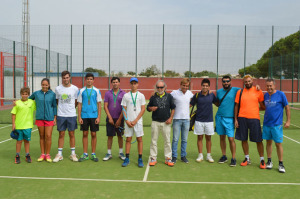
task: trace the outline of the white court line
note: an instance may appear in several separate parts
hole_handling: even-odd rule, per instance
[[[148,173],[149,175],[150,166],[149,165],[150,161],[150,157],[148,158],[147,167],[144,175],[143,182],[146,182],[147,181]]]
[[[8,139],[0,142],[0,144],[11,140],[13,139],[11,138]],[[34,132],[38,130],[39,129],[36,129],[31,132]]]
[[[12,126],[13,125],[6,125],[8,126],[0,127],[0,129],[1,129]]]
[[[297,141],[287,136],[283,135],[285,137],[288,139],[289,139],[299,144],[300,144],[300,142]]]
[[[289,183],[271,182],[273,183],[265,182],[199,182],[181,181],[145,181],[145,183],[157,183],[176,184],[210,184],[229,185],[227,184],[234,185],[295,185],[300,186],[300,183]],[[144,181],[138,180],[122,180],[102,179],[92,179],[72,178],[56,178],[36,177],[28,177],[8,176],[0,176],[0,178],[5,179],[20,179],[39,180],[56,180],[75,181],[87,181],[106,182],[125,182],[140,183]]]

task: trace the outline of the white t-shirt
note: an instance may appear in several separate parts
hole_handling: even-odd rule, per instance
[[[179,89],[177,90],[173,90],[171,93],[171,94],[173,97],[174,102],[176,106],[174,115],[173,119],[190,119],[190,115],[189,110],[191,98],[193,97],[193,93],[189,90],[187,90],[185,94]]]
[[[127,116],[129,121],[131,121],[135,120],[141,111],[141,106],[146,104],[145,96],[141,93],[137,91],[136,93],[132,93],[132,95],[132,97],[130,92],[129,92],[124,95],[121,104],[122,106],[126,106],[127,108]],[[136,111],[134,111],[134,104],[132,98],[133,95],[133,99],[135,100],[137,94],[136,105]],[[142,116],[138,121],[139,124],[143,125],[143,123]]]
[[[74,117],[78,115],[76,115],[75,100],[77,99],[78,93],[79,91],[77,86],[72,85],[69,87],[65,87],[62,85],[60,85],[55,88],[56,99],[58,99],[57,116],[66,117]]]

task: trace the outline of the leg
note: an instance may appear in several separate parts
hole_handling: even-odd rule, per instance
[[[30,145],[29,146],[29,141],[24,139],[24,144],[25,152],[28,153],[29,153]]]
[[[151,127],[151,137],[150,152],[150,156],[152,159],[156,159],[157,157],[157,142],[159,134],[159,122],[157,122],[153,121],[151,125],[152,129]]]
[[[246,141],[242,141],[242,145],[243,151],[245,155],[249,155],[249,147],[247,139]]]
[[[257,149],[260,157],[263,157],[264,155],[263,142],[257,142]]]
[[[226,135],[220,135],[220,145],[223,157],[224,156],[226,155]]]
[[[182,125],[180,120],[175,119],[174,121],[173,119],[173,132],[172,147],[172,157],[173,157],[177,158],[177,154],[178,142],[180,134],[181,126]]]
[[[170,139],[171,125],[169,124],[165,124],[165,123],[163,124],[162,135],[164,139],[164,152],[165,158],[170,158],[172,157],[171,144]]]
[[[59,148],[63,148],[64,144],[65,131],[59,131],[58,147]]]
[[[40,138],[40,144],[41,154],[45,154],[45,147],[46,149],[45,144],[45,128],[44,126],[40,126],[38,127]]]
[[[107,145],[108,150],[111,150],[113,141],[113,136],[108,136]]]
[[[138,154],[141,155],[142,155],[143,149],[143,142],[142,137],[143,136],[139,137],[136,138],[138,143]]]
[[[86,131],[83,131],[83,135],[82,139],[83,145],[83,152],[86,153],[88,152],[88,133],[90,132]],[[71,135],[70,137],[70,146],[72,149],[72,146],[75,146],[75,142],[74,145],[71,145]],[[70,134],[72,132],[69,132],[69,136]],[[74,131],[73,134],[74,136]]]
[[[275,143],[276,145],[277,150],[278,160],[282,162],[283,160],[283,150],[282,143]]]
[[[53,126],[48,126],[46,127],[45,128],[45,150],[46,154],[50,154],[51,147],[52,141],[52,136]]]
[[[188,134],[189,132],[190,121],[189,120],[185,120],[184,119],[183,124],[181,127],[181,157],[186,157],[187,155],[186,149],[187,145]]]
[[[96,149],[97,141],[97,137],[96,132],[91,132],[91,139],[92,153],[95,153]]]
[[[230,145],[230,149],[232,154],[232,158],[235,159],[236,151],[236,145],[234,139],[234,137],[228,137],[228,140]]]
[[[70,144],[70,148],[75,148],[75,138],[74,131],[69,131]]]
[[[18,140],[16,143],[16,153],[20,153],[21,148],[22,144],[22,141],[24,140]]]
[[[123,147],[123,141],[122,136],[117,136],[118,138],[119,149],[122,149]]]
[[[270,158],[272,157],[272,140],[267,140],[266,142],[267,144],[266,149],[267,153],[267,157]]]
[[[211,146],[212,144],[211,139],[211,135],[205,135],[206,143],[206,145],[207,153],[211,153]]]
[[[125,149],[127,155],[128,154],[130,153],[131,143],[132,137],[127,137],[126,140],[126,151]]]
[[[203,144],[202,139],[203,141],[203,135],[198,135],[197,138],[197,142],[198,152],[201,153],[202,153]]]

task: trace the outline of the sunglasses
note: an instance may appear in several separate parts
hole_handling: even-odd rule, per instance
[[[225,83],[229,83],[231,81],[229,80],[224,80],[221,82]]]
[[[163,89],[165,87],[155,87],[158,89]]]

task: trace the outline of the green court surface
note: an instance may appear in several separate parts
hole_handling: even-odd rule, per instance
[[[212,138],[212,153],[215,163],[204,161],[198,164],[195,160],[198,154],[196,144],[196,136],[190,131],[187,148],[189,164],[178,161],[173,168],[164,165],[163,144],[163,138],[159,136],[158,151],[158,164],[154,167],[147,167],[151,137],[151,120],[149,112],[144,115],[144,130],[145,134],[143,138],[144,150],[143,157],[145,168],[137,168],[137,143],[132,144],[129,166],[125,168],[121,167],[122,162],[118,157],[118,146],[116,138],[112,146],[113,159],[105,162],[101,160],[106,153],[106,135],[103,116],[101,121],[102,125],[98,134],[97,155],[100,160],[97,164],[90,160],[82,162],[71,162],[68,158],[70,152],[67,132],[65,138],[64,157],[63,161],[56,163],[36,162],[40,154],[38,132],[35,127],[33,131],[30,151],[33,160],[31,164],[25,162],[24,149],[22,145],[21,161],[19,165],[14,164],[15,148],[15,140],[8,140],[11,128],[9,124],[0,125],[0,198],[124,198],[264,198],[297,198],[300,193],[300,161],[299,157],[300,143],[300,111],[292,110],[292,126],[288,129],[284,129],[284,164],[286,168],[286,174],[278,173],[278,160],[275,145],[273,147],[273,159],[274,166],[272,170],[259,170],[259,158],[255,144],[250,143],[250,157],[253,163],[245,168],[238,165],[244,158],[240,142],[236,140],[237,148],[237,167],[229,167],[230,161],[224,164],[216,163],[222,154],[219,145],[219,137],[215,134]],[[76,151],[77,155],[82,155],[82,133],[76,129]],[[52,158],[57,152],[58,132],[54,129],[52,139],[53,143],[51,152]],[[227,146],[227,156],[231,158],[228,144]],[[205,142],[204,143],[204,157],[206,157]],[[89,154],[91,149],[89,145]]]

